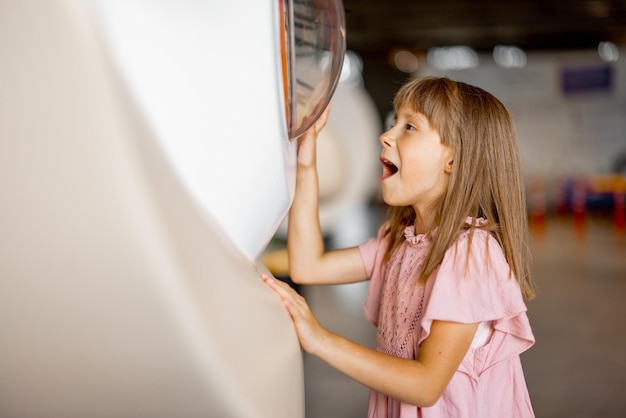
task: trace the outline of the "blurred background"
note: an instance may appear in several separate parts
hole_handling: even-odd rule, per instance
[[[359,98],[334,106],[329,125],[331,140],[320,137],[321,215],[328,248],[356,245],[373,235],[384,215],[377,188],[378,167],[366,167],[364,155],[376,153],[378,136],[389,120],[393,95],[405,79],[427,75],[443,75],[482,87],[502,99],[515,120],[526,181],[534,261],[532,266],[539,295],[527,305],[537,344],[521,357],[537,418],[626,417],[626,398],[622,393],[626,383],[626,237],[626,141],[626,0],[546,0],[542,1],[442,0],[433,2],[390,0],[345,0],[348,52],[336,100],[341,102],[345,91],[359,91]],[[307,418],[362,417],[366,415],[368,390],[316,359],[305,355]],[[324,326],[366,345],[374,346],[375,330],[361,315],[367,283],[335,287],[299,287]],[[350,135],[350,125],[356,131],[361,114],[354,110],[357,101],[376,121],[366,135]],[[270,245],[267,256],[274,256],[284,245],[284,229]],[[268,257],[266,261],[278,275],[284,274],[284,260]],[[364,183],[373,184],[347,199],[346,192]],[[336,135],[342,125],[348,125],[343,134]],[[336,139],[342,146],[325,145]]]

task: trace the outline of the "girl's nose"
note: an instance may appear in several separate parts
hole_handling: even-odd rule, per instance
[[[392,129],[389,129],[381,134],[379,138],[381,145],[386,146],[390,146],[393,142],[393,137],[391,133]]]

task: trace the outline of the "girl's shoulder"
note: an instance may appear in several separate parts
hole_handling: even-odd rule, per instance
[[[464,231],[446,253],[441,263],[427,284],[428,299],[435,319],[447,318],[454,321],[469,323],[510,317],[526,310],[518,283],[505,259],[504,254],[496,238],[487,230],[477,228],[472,231]]]
[[[490,247],[494,247],[494,250],[500,250],[496,252],[503,253],[501,247],[495,236],[490,229],[494,226],[489,225],[484,218],[474,218],[468,217],[466,220],[467,228],[460,232],[456,239],[448,250],[459,250],[459,248],[465,251],[470,251],[476,248],[486,250]]]
[[[484,227],[487,223],[479,218],[475,226],[462,231],[446,252],[442,260],[441,267],[448,271],[464,272],[463,276],[478,277],[493,277],[495,278],[508,277],[512,274],[503,250],[493,233]]]

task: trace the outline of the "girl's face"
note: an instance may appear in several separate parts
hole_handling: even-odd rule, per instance
[[[442,144],[439,133],[431,127],[429,120],[422,114],[405,106],[400,108],[397,114],[394,126],[380,136],[382,149],[380,157],[383,169],[382,175],[380,179],[384,201],[391,206],[411,206],[424,218],[432,203],[447,190],[454,152],[452,148]]]

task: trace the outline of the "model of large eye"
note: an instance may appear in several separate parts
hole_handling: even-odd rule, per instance
[[[289,137],[293,139],[305,132],[318,118],[330,101],[338,82],[346,50],[345,31],[345,18],[342,0],[279,0],[282,26],[283,68],[286,109]]]

